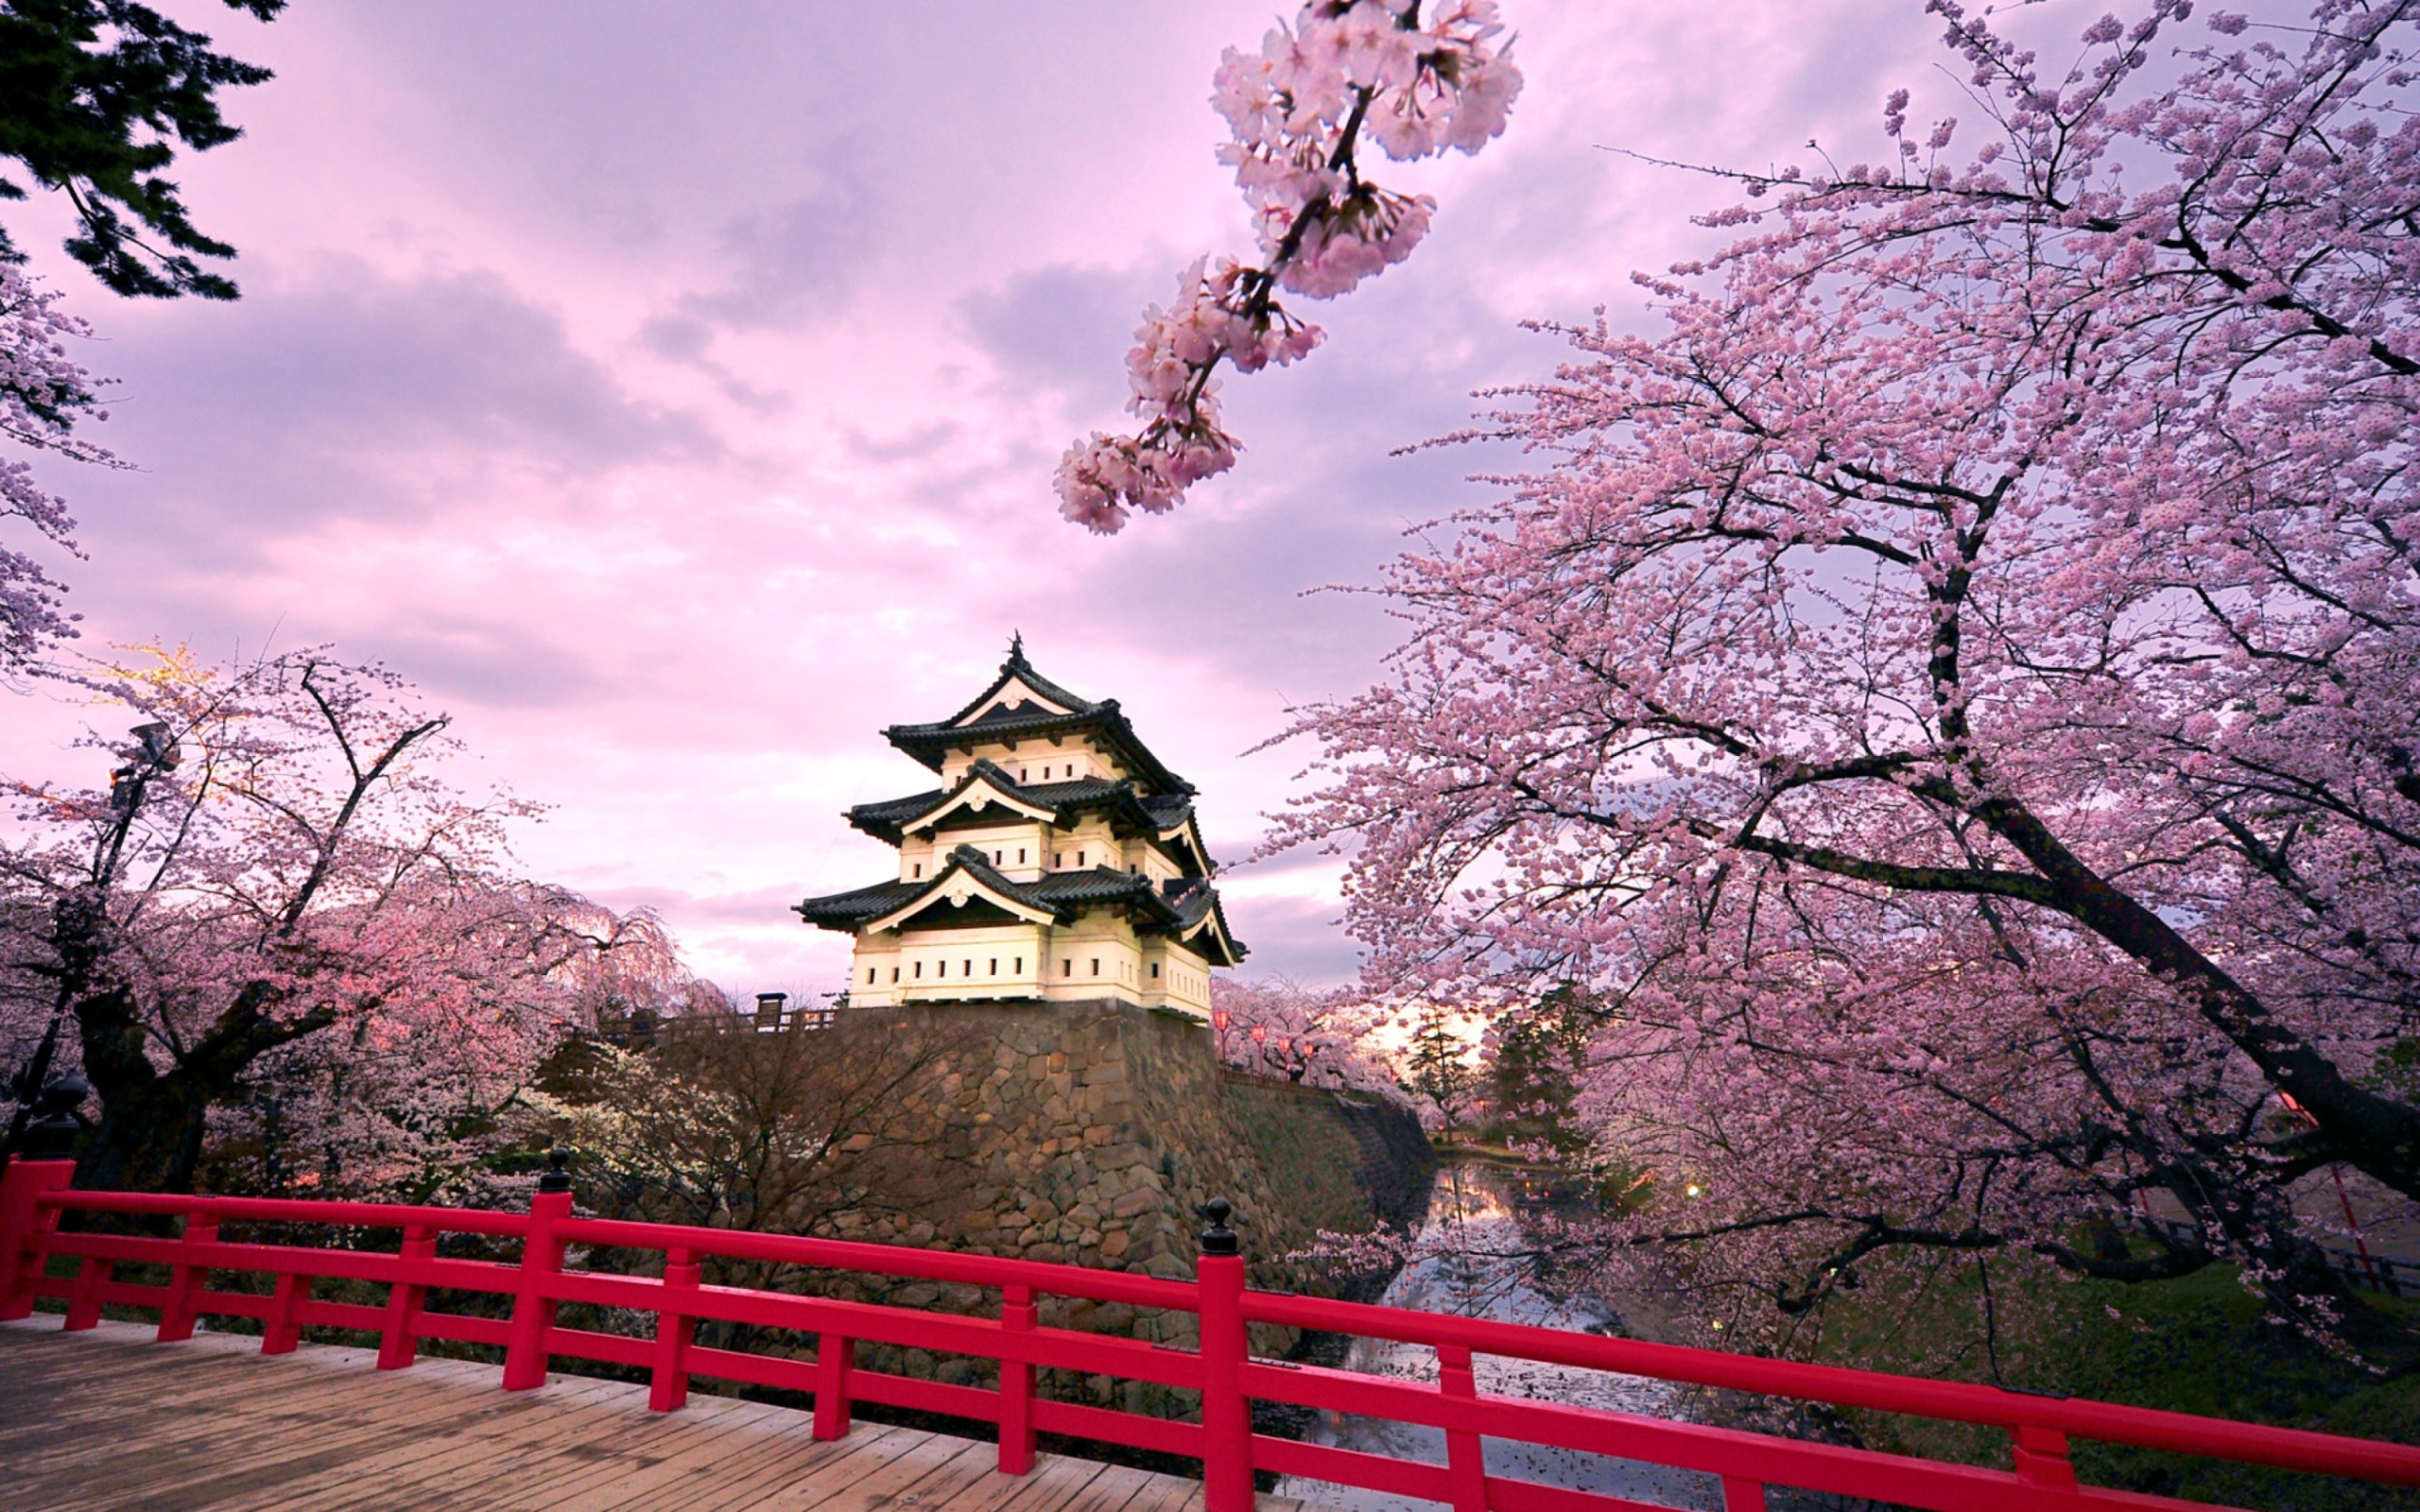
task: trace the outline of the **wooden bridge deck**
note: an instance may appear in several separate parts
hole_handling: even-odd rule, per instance
[[[86,1509],[278,1509],[286,1512],[645,1508],[654,1512],[1201,1512],[1200,1482],[1046,1453],[1024,1478],[997,1474],[993,1444],[861,1421],[844,1440],[814,1441],[808,1414],[759,1403],[700,1396],[673,1414],[649,1414],[644,1387],[556,1374],[540,1391],[504,1393],[495,1366],[426,1358],[406,1372],[375,1373],[373,1350],[308,1345],[286,1356],[260,1357],[257,1337],[199,1333],[185,1344],[155,1345],[150,1328],[105,1322],[92,1332],[61,1333],[56,1314],[0,1326],[0,1506],[11,1512],[82,1512]],[[1302,1512],[1302,1503],[1262,1496],[1260,1512]]]

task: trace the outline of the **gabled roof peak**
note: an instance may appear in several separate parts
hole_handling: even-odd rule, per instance
[[[1078,715],[1088,714],[1104,708],[1115,708],[1115,699],[1102,703],[1083,698],[1041,675],[1027,659],[1020,632],[1012,638],[1007,659],[1001,663],[993,680],[971,701],[940,724],[956,727],[980,721],[986,715],[1000,717],[1017,713],[1032,714],[1063,713]],[[994,701],[1013,683],[1053,709],[1033,709],[1026,698],[994,710]]]

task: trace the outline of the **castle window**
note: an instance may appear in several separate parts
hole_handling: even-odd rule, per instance
[[[1072,976],[1072,960],[1068,958],[1063,958],[1063,977]]]
[[[1021,783],[1028,781],[1028,769],[1022,766],[1019,770],[1019,781]]]
[[[1080,850],[1078,853],[1077,867],[1080,868],[1086,865],[1086,852]]]
[[[876,969],[873,968],[869,968],[868,972],[868,986],[875,985],[876,977]]]
[[[946,978],[946,963],[944,959],[937,962],[937,976]]]
[[[895,966],[890,969],[890,979],[893,984],[897,983],[900,978],[900,969]]]
[[[919,960],[918,962],[913,963],[913,973],[916,979],[921,979],[922,973],[922,964]]]
[[[921,863],[914,863],[911,868],[911,878],[920,879],[922,872],[922,868]]]
[[[1161,974],[1160,963],[1155,962],[1151,964],[1150,974],[1153,979],[1158,979]]]
[[[1097,976],[1100,975],[1100,958],[1092,958],[1090,962],[1090,971],[1092,975]]]
[[[995,867],[1002,864],[1002,860],[1003,852],[997,851],[993,852],[993,862]]]
[[[962,961],[962,974],[971,977],[972,973],[972,965],[971,960]]]
[[[1027,850],[1021,847],[1018,851],[1019,862],[1017,863],[1021,866],[1025,864],[1027,859]]]
[[[1022,963],[1022,956],[1014,957],[1014,965],[1013,970],[1016,974],[1022,974],[1023,966]]]
[[[987,966],[987,974],[994,975],[998,974],[996,958],[989,958]]]

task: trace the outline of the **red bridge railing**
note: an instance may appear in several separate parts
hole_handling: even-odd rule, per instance
[[[501,1347],[505,1390],[540,1386],[558,1355],[647,1371],[652,1409],[677,1410],[696,1376],[811,1393],[817,1438],[842,1437],[858,1400],[944,1414],[997,1425],[1002,1472],[1029,1470],[1037,1431],[1069,1435],[1201,1460],[1207,1512],[1251,1512],[1255,1469],[1426,1499],[1466,1512],[1653,1512],[1649,1503],[1488,1473],[1481,1439],[1495,1437],[1699,1471],[1720,1479],[1727,1512],[1765,1508],[1766,1486],[1800,1487],[1950,1512],[2189,1507],[2197,1503],[2080,1485],[2067,1453],[2072,1437],[2399,1486],[2420,1486],[2420,1448],[2142,1409],[1249,1290],[1230,1234],[1212,1239],[1191,1282],[951,1252],[574,1216],[570,1193],[540,1191],[526,1213],[406,1206],[68,1191],[72,1163],[19,1160],[0,1176],[0,1319],[26,1318],[43,1296],[65,1299],[65,1330],[92,1329],[108,1304],[157,1310],[160,1341],[185,1339],[203,1315],[260,1320],[264,1354],[294,1350],[305,1326],[376,1333],[379,1369],[409,1367],[424,1338]],[[2002,1470],[1478,1392],[1476,1355],[1512,1358],[1996,1428],[2012,1439],[2012,1469]],[[713,1256],[980,1286],[1002,1294],[997,1320],[700,1283],[700,1261]],[[1257,1398],[1443,1429],[1448,1460],[1442,1466],[1254,1434],[1248,1402]],[[1246,1337],[1253,1321],[1432,1347],[1441,1367],[1434,1386],[1253,1357]],[[1036,1299],[1050,1295],[1195,1314],[1200,1348],[1188,1350],[1040,1325]],[[1200,1422],[1046,1400],[1032,1388],[1036,1368],[1073,1370],[1200,1392]],[[958,1385],[856,1368],[860,1340],[998,1362],[997,1388]],[[219,1228],[237,1222],[311,1224],[399,1232],[395,1252],[225,1242]],[[812,1360],[712,1349],[694,1342],[699,1319],[719,1319],[816,1334]],[[64,1212],[170,1215],[183,1220],[178,1239],[60,1229]],[[564,1302],[652,1314],[651,1339],[564,1327],[555,1315]],[[659,1277],[567,1268],[571,1245],[663,1255]],[[450,1232],[520,1239],[518,1264],[439,1256],[438,1238]],[[433,1288],[510,1297],[505,1319],[442,1312],[425,1305]],[[312,1282],[324,1277],[386,1284],[383,1306],[313,1298]],[[216,1271],[274,1276],[269,1295],[211,1289]],[[116,1280],[115,1265],[166,1266],[164,1285]],[[46,1275],[53,1256],[81,1260],[73,1280]]]

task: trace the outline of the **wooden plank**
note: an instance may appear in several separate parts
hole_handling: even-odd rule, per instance
[[[935,1435],[925,1430],[860,1422],[842,1439],[822,1442],[812,1438],[811,1420],[805,1413],[793,1413],[787,1420],[768,1420],[759,1438],[741,1451],[742,1463],[735,1473],[725,1478],[698,1477],[692,1486],[668,1487],[650,1505],[650,1512],[718,1512],[764,1499],[810,1477],[847,1476],[891,1454],[905,1452]]]
[[[949,1512],[1047,1512],[1075,1503],[1104,1476],[1115,1476],[1118,1472],[1107,1465],[1053,1454],[1037,1454],[1033,1470],[1023,1477],[994,1473],[986,1482],[954,1503]]]
[[[126,1505],[161,1509],[214,1506],[250,1485],[290,1486],[297,1476],[320,1469],[340,1469],[356,1464],[367,1448],[418,1443],[425,1455],[431,1436],[441,1436],[448,1426],[459,1422],[463,1401],[437,1401],[422,1412],[390,1413],[380,1403],[365,1402],[351,1417],[298,1410],[292,1403],[275,1412],[231,1412],[217,1418],[218,1434],[167,1446],[154,1438],[141,1443],[142,1454],[130,1458],[124,1472],[59,1477],[78,1484],[93,1506]]]
[[[733,1400],[717,1404],[723,1409],[684,1418],[683,1414],[653,1414],[646,1410],[646,1387],[628,1386],[608,1416],[578,1425],[578,1443],[568,1446],[544,1423],[537,1425],[541,1436],[520,1440],[499,1465],[499,1480],[479,1505],[493,1512],[521,1508],[574,1507],[599,1501],[611,1506],[614,1487],[700,1462],[711,1464],[755,1422],[768,1416],[798,1417],[774,1405]]]
[[[1118,1512],[1175,1512],[1190,1497],[1198,1494],[1201,1487],[1199,1482],[1187,1478],[1157,1472],[1135,1470],[1128,1472],[1136,1479],[1132,1493]]]
[[[457,1486],[507,1484],[516,1450],[527,1442],[551,1442],[557,1432],[576,1440],[588,1415],[608,1410],[615,1395],[631,1389],[620,1383],[584,1380],[572,1386],[535,1393],[505,1393],[493,1383],[457,1395],[451,1412],[434,1417],[414,1432],[399,1435],[375,1434],[352,1443],[334,1460],[320,1454],[282,1460],[260,1475],[221,1483],[216,1500],[197,1503],[214,1508],[275,1508],[282,1512],[318,1512],[361,1505],[365,1487],[374,1487],[392,1505],[443,1504],[444,1495]]]
[[[828,1444],[811,1438],[811,1418],[793,1410],[725,1399],[681,1431],[683,1451],[649,1465],[587,1477],[563,1507],[602,1508],[633,1504],[651,1509],[683,1506],[717,1508],[728,1504],[724,1489],[734,1478],[775,1473],[779,1466],[833,1467],[836,1474],[873,1474],[893,1453],[912,1452],[932,1436],[902,1430],[863,1431]],[[522,1507],[555,1506],[553,1502],[524,1501]]]
[[[137,1471],[113,1451],[118,1442],[139,1439],[147,1458],[205,1464],[226,1453],[232,1441],[274,1441],[300,1429],[307,1430],[351,1404],[367,1415],[371,1402],[351,1403],[328,1393],[302,1400],[276,1382],[254,1382],[251,1390],[210,1405],[115,1412],[74,1425],[85,1431],[83,1445],[61,1445],[41,1454],[39,1464],[64,1479],[86,1479]],[[376,1401],[375,1420],[404,1428],[433,1412],[454,1412],[441,1395]]]
[[[0,1414],[11,1424],[8,1462],[0,1468],[0,1504],[12,1512],[95,1512],[119,1506],[151,1512],[425,1512],[451,1507],[484,1512],[1201,1512],[1198,1483],[1059,1455],[1043,1455],[1028,1477],[998,1475],[995,1445],[869,1423],[838,1441],[815,1441],[807,1414],[765,1403],[701,1396],[678,1414],[648,1413],[642,1385],[560,1375],[540,1392],[503,1394],[492,1365],[426,1359],[407,1372],[376,1372],[371,1349],[308,1345],[289,1356],[259,1358],[255,1337],[201,1333],[186,1343],[158,1346],[147,1326],[108,1323],[88,1332],[0,1324]],[[1259,1512],[1317,1512],[1265,1497]]]
[[[141,1507],[209,1507],[252,1486],[292,1487],[298,1477],[324,1469],[354,1467],[374,1451],[417,1446],[424,1457],[429,1444],[489,1414],[502,1396],[491,1385],[484,1390],[446,1389],[441,1381],[416,1401],[389,1401],[385,1383],[364,1366],[350,1380],[329,1368],[345,1363],[300,1354],[256,1362],[257,1390],[212,1414],[195,1415],[199,1434],[155,1435],[145,1443],[146,1453],[120,1473],[84,1481],[95,1505],[118,1504],[121,1494]],[[364,1483],[346,1476],[356,1498]]]

